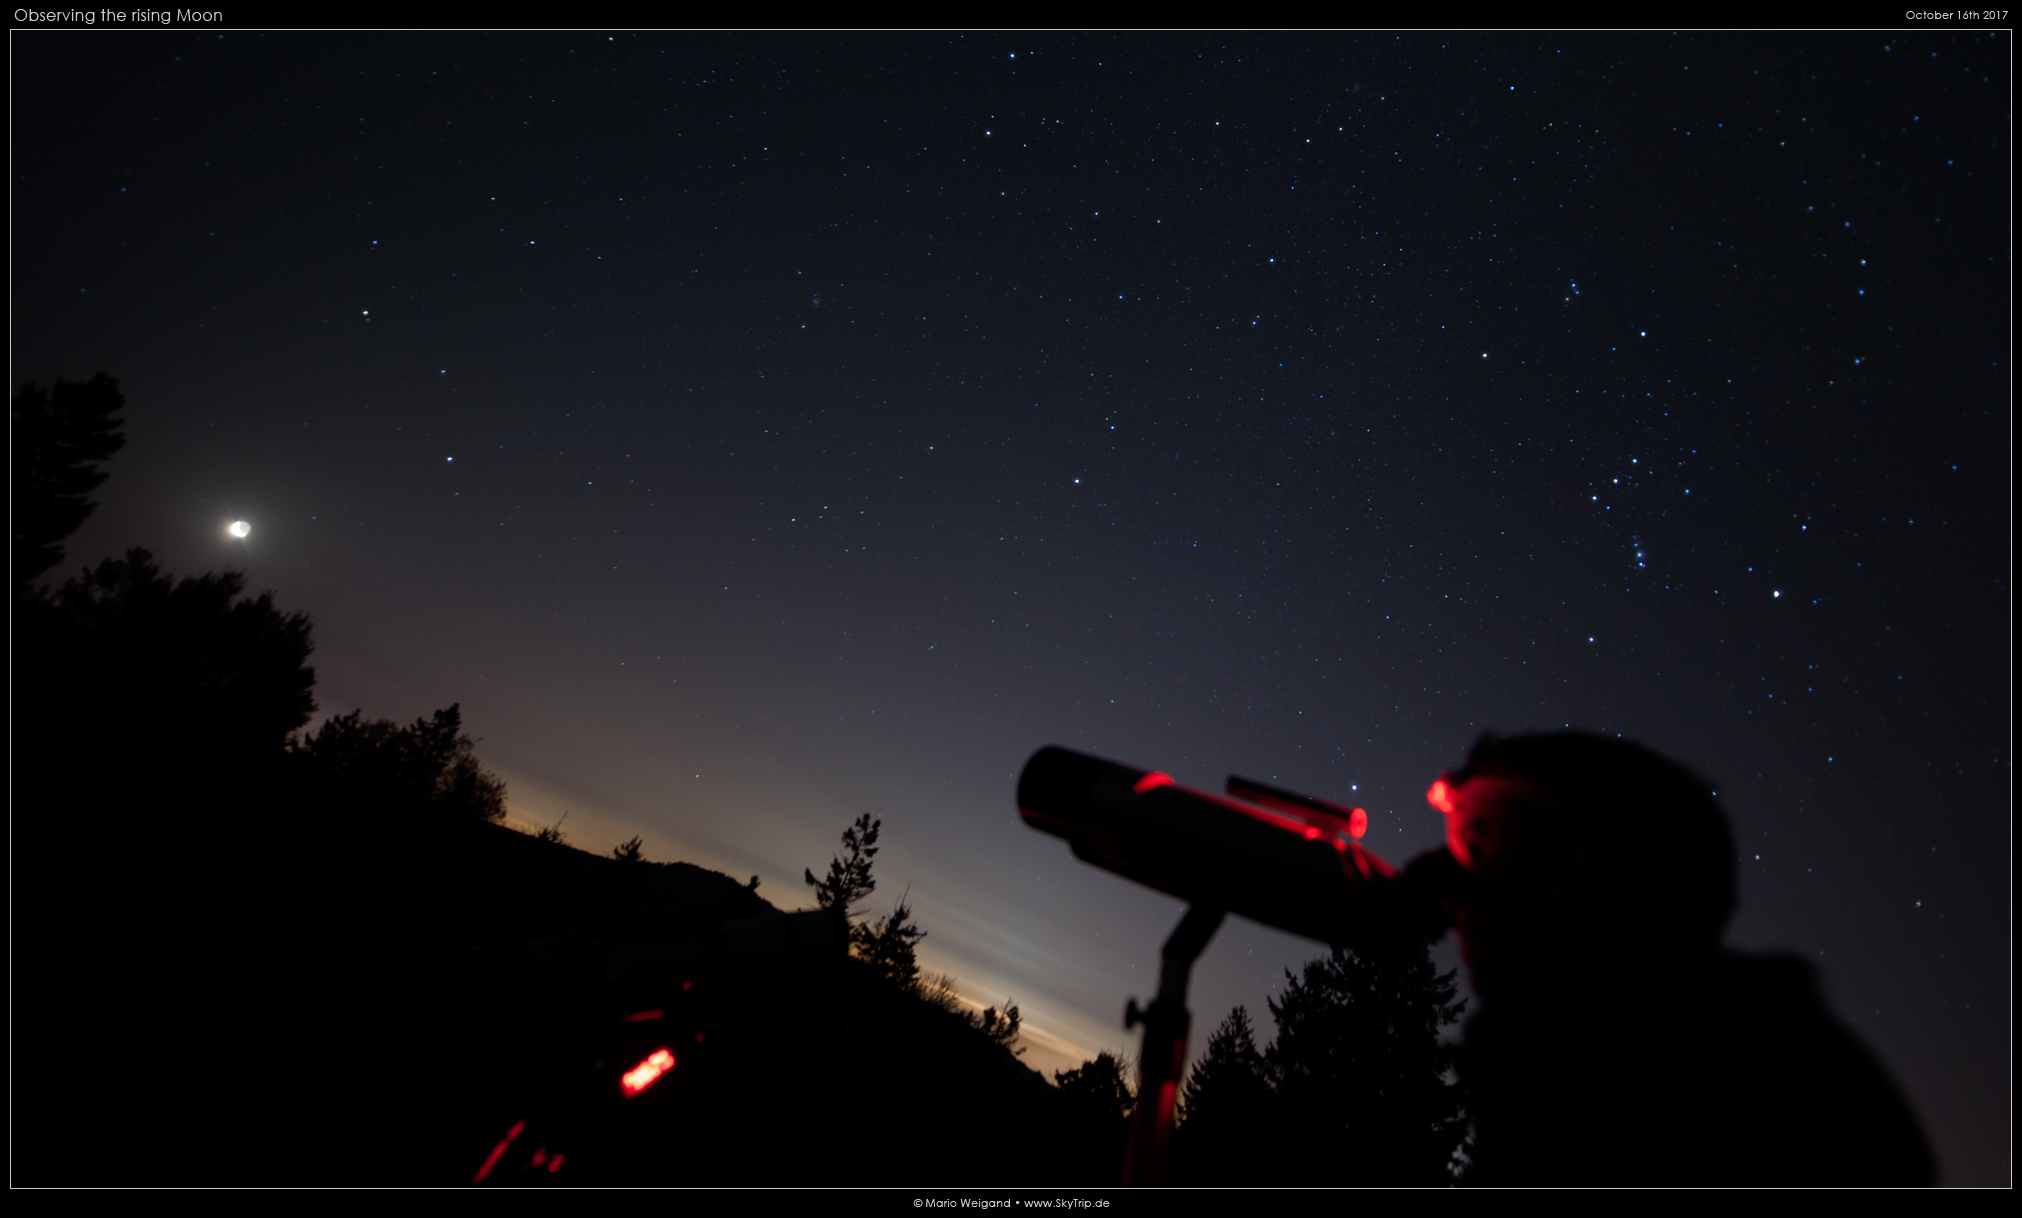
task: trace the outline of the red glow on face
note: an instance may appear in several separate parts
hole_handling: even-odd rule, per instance
[[[1443,814],[1452,814],[1454,810],[1452,791],[1445,779],[1441,778],[1433,783],[1426,795],[1428,803]]]
[[[493,1148],[472,1179],[473,1186],[483,1182],[494,1169],[513,1141],[525,1130],[526,1122],[522,1120],[514,1123],[503,1137]]]
[[[1349,832],[1352,837],[1359,839],[1365,835],[1368,827],[1368,816],[1365,809],[1357,807],[1352,809],[1349,821]]]
[[[639,1094],[652,1085],[676,1064],[674,1056],[668,1048],[660,1048],[620,1078],[623,1092],[627,1097]]]
[[[1175,780],[1168,774],[1161,772],[1150,772],[1143,775],[1136,783],[1133,792],[1141,794],[1160,787],[1171,786],[1175,785]]]
[[[622,1018],[622,1022],[631,1023],[654,1021],[664,1018],[665,1013],[664,1009],[658,1009],[630,1013]]]

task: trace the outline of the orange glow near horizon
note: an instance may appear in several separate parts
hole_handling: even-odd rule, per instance
[[[676,1064],[674,1056],[669,1049],[663,1047],[655,1051],[621,1078],[622,1091],[628,1097],[637,1095],[651,1086]]]

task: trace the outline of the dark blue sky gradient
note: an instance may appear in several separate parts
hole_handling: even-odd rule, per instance
[[[1031,750],[1059,742],[1216,786],[1231,771],[1369,807],[1375,848],[1399,862],[1439,838],[1422,791],[1482,731],[1580,726],[1641,739],[1715,779],[1743,847],[1737,945],[1792,950],[1818,963],[1836,1006],[1912,1091],[1956,1183],[2008,1178],[2010,43],[2006,34],[1095,37],[120,33],[14,34],[14,380],[121,376],[131,436],[70,565],[139,543],[185,572],[231,564],[316,618],[321,707],[405,719],[457,701],[525,823],[556,819],[592,850],[641,833],[652,856],[753,873],[788,908],[858,812],[885,819],[877,909],[910,886],[929,960],[978,1002],[1020,1001],[1035,1065],[1124,1045],[1123,1000],[1143,996],[1177,904],[1079,864],[1015,818],[1013,776]],[[1317,947],[1231,922],[1198,971],[1196,1029],[1250,1004]]]

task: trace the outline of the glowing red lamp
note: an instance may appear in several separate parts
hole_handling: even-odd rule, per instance
[[[628,1097],[637,1095],[651,1086],[667,1072],[674,1068],[676,1061],[670,1050],[664,1047],[657,1050],[621,1077],[622,1091]]]

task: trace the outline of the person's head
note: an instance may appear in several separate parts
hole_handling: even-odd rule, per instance
[[[1677,764],[1624,740],[1571,731],[1505,738],[1483,735],[1460,770],[1443,776],[1427,796],[1448,818],[1448,848],[1470,874],[1469,895],[1456,917],[1475,986],[1485,995],[1532,977],[1542,980],[1633,966],[1622,952],[1659,960],[1716,949],[1735,904],[1735,856],[1730,829],[1708,783]]]

